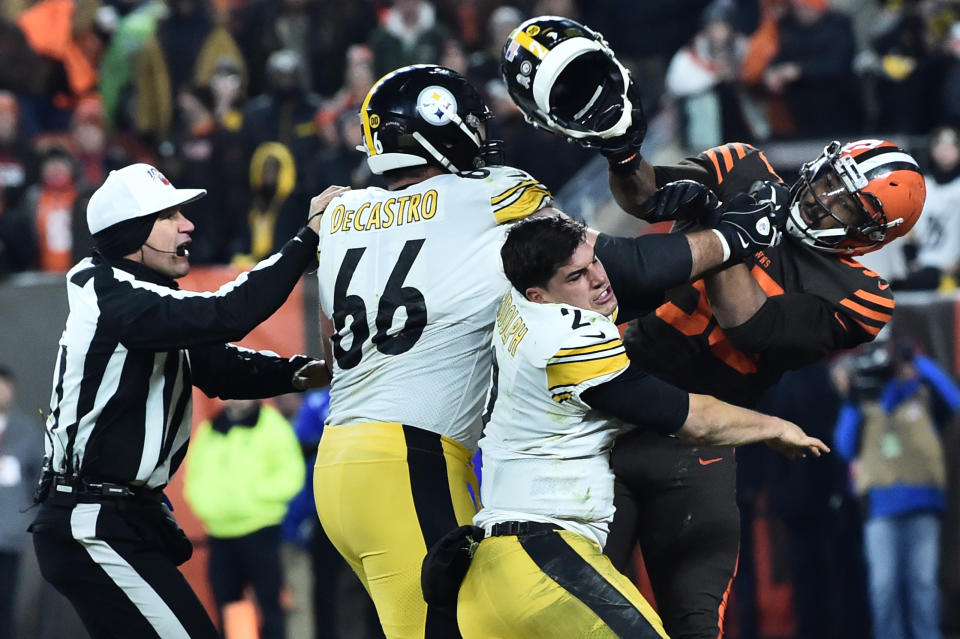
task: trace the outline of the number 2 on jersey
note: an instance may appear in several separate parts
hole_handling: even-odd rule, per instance
[[[371,341],[378,351],[386,355],[398,355],[411,349],[419,339],[427,322],[427,313],[425,300],[418,288],[402,285],[422,247],[424,239],[417,239],[406,242],[380,296],[375,323],[377,330]],[[370,337],[370,330],[367,320],[365,301],[359,295],[346,293],[366,247],[347,249],[335,282],[333,300],[333,320],[335,331],[331,339],[334,355],[340,368],[347,369],[357,366],[361,360],[363,343]],[[395,334],[389,335],[395,314],[400,307],[405,308],[407,317],[403,327]],[[349,330],[352,335],[350,347],[346,350],[341,346],[342,334],[348,315],[351,319]]]

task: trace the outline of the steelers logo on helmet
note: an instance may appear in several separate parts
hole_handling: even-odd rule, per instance
[[[457,114],[457,103],[452,93],[444,87],[438,86],[428,86],[421,91],[417,100],[417,111],[425,121],[436,126],[442,126],[451,122],[451,114]]]
[[[432,164],[452,173],[459,173],[487,162],[499,163],[498,147],[486,139],[485,122],[494,116],[480,95],[461,74],[437,65],[412,65],[391,71],[372,86],[361,106],[361,129],[364,144],[357,149],[367,154],[367,163],[373,173],[378,175],[398,169]]]

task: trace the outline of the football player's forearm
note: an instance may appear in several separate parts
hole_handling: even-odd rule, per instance
[[[644,205],[657,189],[653,166],[641,155],[632,170],[627,172],[610,169],[609,176],[609,185],[615,200],[624,211],[636,217],[641,217],[644,210]]]
[[[689,275],[690,280],[698,279],[710,270],[722,264],[724,251],[722,243],[716,232],[710,230],[705,230],[685,234],[691,252],[691,271]]]
[[[767,295],[750,273],[746,265],[739,263],[711,273],[704,277],[706,293],[718,325],[722,328],[727,328],[739,326],[751,319],[767,300]]]
[[[780,419],[726,403],[711,396],[690,393],[688,418],[677,433],[680,438],[695,444],[717,446],[739,446],[774,439],[783,431],[784,422]]]

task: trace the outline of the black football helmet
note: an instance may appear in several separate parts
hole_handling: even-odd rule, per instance
[[[482,167],[491,160],[490,147],[486,142],[484,122],[492,117],[492,113],[477,92],[462,75],[438,65],[413,65],[398,69],[384,76],[372,86],[360,108],[363,145],[356,148],[367,153],[367,161],[372,173],[379,174],[395,169],[435,163],[453,174]]]
[[[632,128],[634,111],[640,109],[640,97],[627,69],[620,63],[601,34],[571,19],[555,16],[539,16],[521,23],[508,37],[501,55],[501,74],[511,96],[529,122],[586,146],[604,147],[606,141],[630,134],[638,127]],[[637,132],[641,140],[646,126],[641,115],[637,124],[642,124],[643,130]]]

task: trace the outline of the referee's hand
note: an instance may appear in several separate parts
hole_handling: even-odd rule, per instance
[[[320,224],[323,213],[330,202],[336,197],[350,190],[350,186],[345,186],[331,185],[318,195],[312,198],[310,205],[307,221],[307,225],[313,230],[319,234]]]
[[[315,359],[300,367],[294,374],[292,384],[296,390],[301,391],[317,388],[321,388],[329,385],[332,377],[329,369],[323,359]]]

